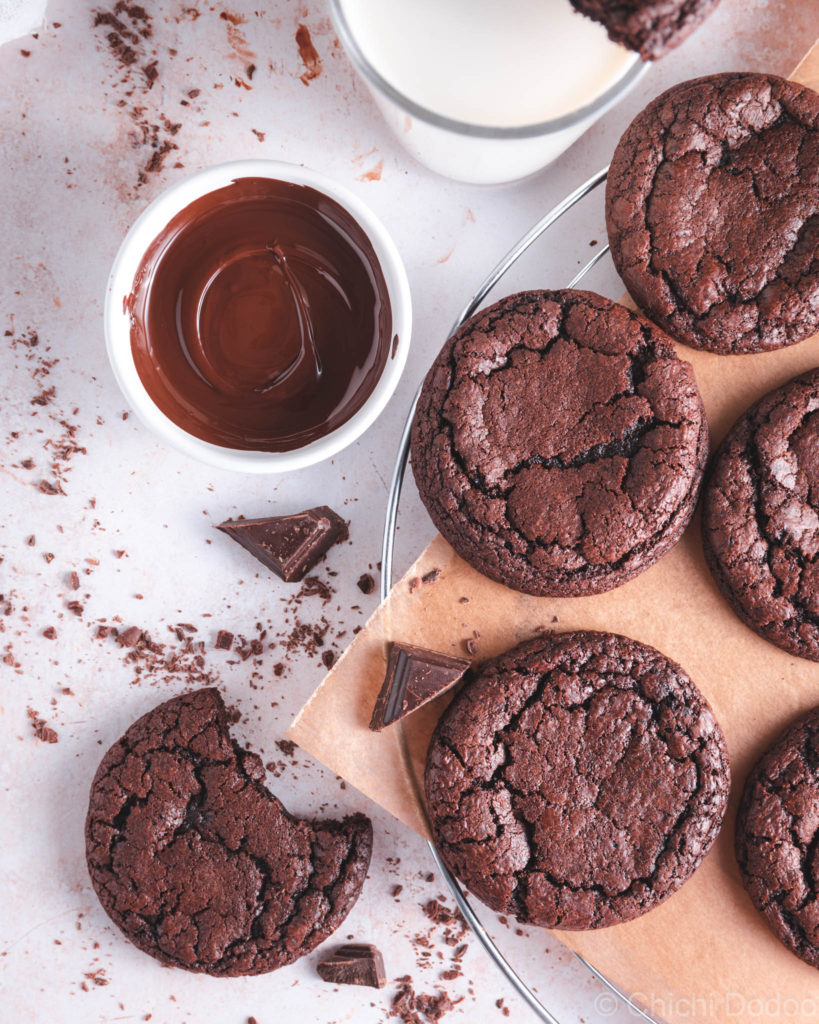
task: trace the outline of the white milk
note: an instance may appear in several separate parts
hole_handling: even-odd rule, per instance
[[[445,175],[475,182],[500,182],[522,177],[545,165],[567,147],[638,76],[637,56],[609,40],[603,27],[575,12],[568,0],[334,0],[341,35],[360,69],[365,62],[400,96],[392,95],[363,68],[374,97],[403,144],[420,160]],[[562,121],[546,130],[533,127],[558,119]],[[436,123],[439,117],[473,128]]]

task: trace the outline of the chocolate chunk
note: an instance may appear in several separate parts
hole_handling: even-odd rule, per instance
[[[347,944],[339,947],[333,954],[317,963],[317,972],[323,980],[336,984],[362,985],[377,988],[385,987],[386,979],[382,954],[373,944]]]
[[[357,586],[366,596],[373,592],[375,586],[375,582],[371,574],[365,573],[360,576],[357,582]]]
[[[223,650],[230,650],[232,646],[234,638],[234,634],[226,630],[219,630],[215,643],[215,648]]]
[[[332,545],[348,537],[348,524],[328,506],[320,506],[294,515],[246,520],[226,521],[217,528],[230,536],[285,582],[299,582],[321,560]]]
[[[409,714],[451,688],[459,681],[471,664],[468,660],[452,657],[405,643],[393,642],[390,649],[386,675],[375,704],[370,725],[370,730],[377,731]]]
[[[86,827],[86,853],[92,885],[110,918],[137,947],[167,965],[223,977],[247,976],[271,971],[306,955],[338,928],[358,898],[368,870],[372,845],[372,825],[361,813],[338,821],[297,820],[264,785],[264,769],[259,756],[238,746],[229,733],[231,714],[216,689],[204,688],[174,698],[154,708],[132,725],[103,758],[92,785]]]

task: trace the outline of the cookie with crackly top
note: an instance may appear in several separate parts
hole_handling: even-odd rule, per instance
[[[629,920],[646,913],[676,891],[697,868],[721,829],[731,776],[723,735],[706,700],[681,667],[651,647],[612,633],[573,632],[538,637],[485,664],[453,701],[436,728],[426,757],[425,792],[435,840],[446,864],[469,889],[495,911],[514,915],[520,922],[552,928],[593,929]]]
[[[340,925],[359,895],[368,868],[372,845],[372,823],[361,814],[338,821],[311,822],[295,819],[264,786],[264,768],[259,756],[242,749],[230,738],[227,712],[218,691],[211,687],[173,698],[141,717],[105,755],[93,781],[86,824],[86,854],[92,885],[109,916],[136,946],[165,964],[218,976],[251,975],[271,971],[311,951]]]
[[[720,0],[571,0],[572,6],[581,13],[602,24],[612,40],[639,53],[643,60],[656,60],[680,44],[712,13]]]
[[[528,291],[507,297],[472,317],[447,341],[424,381],[412,432],[412,466],[420,494],[437,528],[459,555],[484,574],[517,590],[536,595],[569,596],[599,593],[623,583],[651,565],[678,540],[694,511],[708,448],[707,422],[691,366],[677,357],[669,339],[642,316],[589,291]]]
[[[753,73],[723,73],[684,82],[662,93],[635,118],[618,144],[609,170],[606,193],[607,231],[614,263],[637,306],[672,336],[687,345],[723,354],[757,352],[794,344],[819,331],[819,93],[776,76]]]
[[[703,510],[703,538],[706,560],[717,583],[739,617],[760,636],[791,654],[819,662],[819,370],[813,370],[770,392],[744,414],[731,429],[715,455],[704,491]]]
[[[792,724],[763,755],[746,780],[736,821],[735,850],[746,890],[776,936],[786,947],[813,967],[819,968],[819,886],[817,882],[817,845],[819,814],[819,710],[818,706]]]

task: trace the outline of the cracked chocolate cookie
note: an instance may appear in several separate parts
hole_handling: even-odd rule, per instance
[[[244,750],[231,740],[226,709],[216,689],[202,689],[165,702],[139,719],[105,755],[93,780],[86,826],[86,853],[92,884],[107,914],[137,947],[168,965],[219,976],[249,975],[271,971],[309,952],[339,926],[359,895],[368,868],[372,845],[372,823],[361,814],[338,821],[311,822],[294,819],[263,785],[265,771],[259,756]]]
[[[426,797],[435,840],[447,865],[468,888],[495,911],[514,915],[521,922],[552,928],[591,929],[626,921],[645,913],[677,890],[697,868],[721,828],[729,786],[729,768],[723,735],[708,704],[681,667],[648,646],[615,634],[575,632],[541,637],[521,645],[482,666],[445,712],[431,740],[425,771]]]
[[[693,513],[707,452],[708,432],[701,400],[691,366],[677,357],[669,340],[643,317],[589,291],[531,291],[508,297],[473,316],[444,346],[423,384],[412,433],[412,465],[419,492],[437,528],[458,554],[482,573],[517,590],[538,595],[567,596],[598,593],[619,585],[650,566],[678,540]]]
[[[720,446],[710,469],[703,500],[703,536],[706,559],[713,576],[739,617],[759,635],[794,655],[819,661],[819,370],[814,370],[769,393],[739,419]]]
[[[813,967],[819,968],[819,851],[817,847],[819,815],[819,708],[815,708],[792,725],[762,757],[746,781],[736,822],[736,854],[747,892],[775,934],[785,946]]]
[[[581,13],[602,24],[613,41],[639,53],[643,60],[655,60],[682,43],[707,17],[717,5],[720,0],[571,0],[572,5]]]
[[[725,354],[774,349],[800,341],[819,330],[819,95],[810,89],[775,76],[752,73],[726,73],[685,82],[664,92],[634,119],[617,146],[608,175],[606,198],[607,230],[614,262],[637,306],[675,338],[691,346]]]

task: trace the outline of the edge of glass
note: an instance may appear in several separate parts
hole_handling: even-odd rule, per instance
[[[634,54],[635,60],[618,80],[591,102],[561,117],[529,125],[507,127],[480,125],[460,121],[438,114],[415,102],[394,87],[379,73],[362,52],[342,10],[343,0],[328,0],[331,17],[336,31],[350,60],[368,84],[409,114],[435,127],[465,136],[499,140],[526,139],[552,134],[577,125],[604,112],[632,87],[649,69],[650,65]]]

